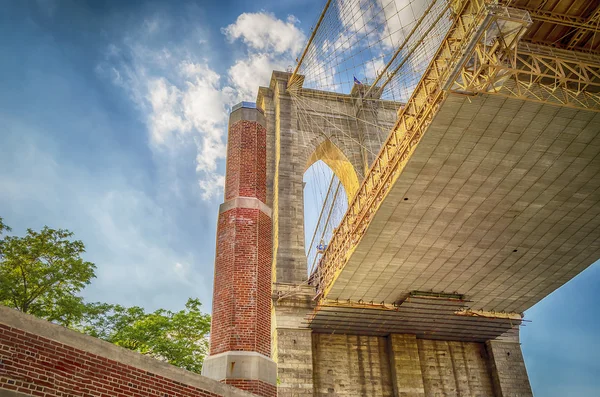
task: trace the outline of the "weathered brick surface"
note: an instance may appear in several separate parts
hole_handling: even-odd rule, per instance
[[[241,108],[231,113],[229,129],[225,189],[225,202],[221,207],[218,222],[210,349],[210,356],[222,353],[236,351],[257,352],[267,357],[271,356],[271,291],[272,257],[272,222],[266,202],[266,133],[264,119],[257,109]],[[240,372],[249,378],[240,379],[222,378],[222,374],[217,378],[228,384],[264,396],[276,396],[276,386],[252,377],[252,368]]]
[[[522,354],[520,344],[516,342],[494,341],[487,341],[486,345],[490,358],[490,363],[495,394],[496,397],[529,397],[533,396]]]
[[[313,334],[313,345],[315,396],[394,396],[391,377],[390,360],[387,347],[387,338],[383,337],[346,335]]]
[[[229,131],[227,149],[227,159],[225,193],[225,201],[237,197],[254,197],[266,204],[266,129],[262,125],[255,121],[242,120],[236,122],[229,126]]]
[[[277,386],[258,380],[232,379],[226,379],[224,383],[255,394],[266,397],[275,397],[278,395],[277,390]]]
[[[271,285],[271,219],[258,209],[234,208],[220,214],[217,231],[217,251],[215,265],[215,273],[210,351],[211,355],[229,351],[254,351],[270,357]]]
[[[489,372],[487,352],[483,343],[451,342],[432,340],[417,340],[423,379],[425,390],[425,396],[429,397],[444,396],[494,396],[491,377]]]
[[[157,361],[61,327],[48,323],[40,328],[50,328],[49,333],[59,336],[63,339],[71,339],[79,345],[93,346],[94,351],[105,351],[113,357],[118,357],[121,361],[111,359],[11,326],[0,324],[0,396],[6,389],[33,396],[108,397],[126,397],[167,396],[171,397],[224,396],[240,396],[241,392],[218,391],[216,387],[201,388],[161,375],[166,373],[178,375],[192,380],[197,379],[204,384],[216,383],[219,390],[227,387],[198,375],[190,373]],[[127,364],[122,361],[130,361],[151,366],[157,370],[154,372]],[[45,322],[35,319],[29,320],[25,314],[17,313],[26,319],[18,325],[29,322],[40,324]]]

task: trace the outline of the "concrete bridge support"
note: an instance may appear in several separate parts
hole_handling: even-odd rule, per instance
[[[369,335],[316,333],[309,326],[309,318],[313,312],[315,290],[308,282],[304,241],[303,173],[315,160],[335,160],[330,165],[352,196],[352,180],[346,176],[350,169],[358,181],[362,180],[368,164],[381,141],[378,130],[362,125],[355,116],[361,113],[371,127],[377,122],[391,127],[396,117],[396,106],[379,107],[376,112],[359,108],[361,101],[351,95],[344,97],[306,90],[290,93],[287,86],[289,73],[274,72],[270,86],[259,89],[256,109],[232,112],[229,147],[237,147],[235,137],[230,137],[238,119],[251,120],[258,129],[264,128],[266,190],[263,196],[257,189],[258,210],[270,215],[272,230],[272,266],[269,272],[263,268],[245,283],[258,291],[266,277],[271,282],[269,300],[257,299],[256,313],[270,310],[270,352],[259,350],[266,345],[262,331],[256,335],[261,344],[248,349],[263,357],[261,362],[247,362],[247,374],[266,374],[276,383],[278,397],[339,396],[379,396],[412,397],[439,396],[490,396],[501,397],[532,396],[518,340],[518,329],[502,340],[481,341],[447,340],[431,335],[430,339],[410,334]],[[235,358],[222,365],[217,347],[221,328],[235,337],[239,331],[214,309],[211,356],[207,361],[205,374],[230,383],[232,361],[239,363],[237,347],[232,345],[225,350]],[[226,200],[221,209],[222,214],[245,200],[244,194],[229,185],[243,169],[232,169],[239,166],[234,155],[228,159]],[[235,295],[241,293],[236,279],[220,281],[220,245],[218,245],[215,288],[215,302],[226,290]],[[268,362],[269,354],[277,364],[276,377]],[[225,313],[235,313],[241,307],[227,307]],[[241,233],[231,237],[245,241]],[[309,100],[311,105],[301,104],[302,100]],[[253,179],[258,187],[262,179]],[[300,94],[311,98],[298,98]]]
[[[386,337],[373,336],[313,334],[314,382],[314,396],[391,396],[400,397],[467,396],[532,396],[526,372],[518,342],[494,341],[486,343],[417,339],[414,335],[392,334]]]
[[[314,396],[313,351],[313,333],[307,326],[307,316],[312,312],[314,291],[307,281],[308,276],[304,237],[303,175],[307,168],[318,159],[329,165],[342,182],[350,198],[363,177],[371,157],[367,158],[364,147],[377,150],[383,139],[377,129],[367,128],[357,121],[357,98],[350,96],[344,98],[330,93],[306,91],[291,96],[287,86],[289,73],[274,72],[269,87],[260,88],[256,106],[264,111],[267,127],[267,204],[273,208],[273,271],[272,354],[278,365],[278,396]],[[395,106],[389,104],[379,122],[389,128],[395,120]]]

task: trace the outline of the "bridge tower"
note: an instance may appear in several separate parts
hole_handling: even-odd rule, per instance
[[[591,35],[599,10],[581,0],[564,0],[568,19],[554,15],[551,3],[534,10],[524,1],[442,0],[431,2],[418,19],[391,57],[375,58],[389,50],[389,34],[405,7],[377,9],[387,22],[372,30],[377,2],[368,2],[358,11],[339,12],[344,2],[328,2],[293,73],[273,72],[269,87],[260,87],[255,108],[234,109],[230,125],[226,195],[219,218],[211,351],[204,374],[241,387],[268,385],[257,393],[277,393],[278,397],[339,396],[467,396],[524,397],[533,396],[518,337],[524,312],[596,260],[600,251],[600,155],[600,48]],[[303,173],[318,159],[327,163],[346,190],[349,206],[314,270],[308,277],[304,237]],[[257,132],[256,139],[240,145],[238,121]],[[365,83],[367,66],[375,69],[376,79],[363,86],[353,73],[362,71]],[[369,31],[382,50],[368,56],[365,48],[374,48]],[[364,42],[345,45],[336,40],[350,36]],[[543,44],[562,41],[562,48],[551,48]],[[247,179],[253,189],[241,189]],[[373,65],[385,58],[383,69]],[[252,217],[244,218],[247,209],[253,209]],[[327,29],[317,29],[322,20]]]
[[[458,395],[532,395],[518,339],[518,327],[507,327],[507,332],[494,341],[428,338],[417,331],[390,332],[385,335],[361,332],[330,332],[309,322],[316,312],[315,288],[308,278],[304,240],[303,173],[316,160],[324,160],[339,178],[351,199],[356,190],[355,180],[362,180],[366,171],[365,147],[377,148],[381,141],[378,132],[368,128],[352,115],[364,111],[354,92],[344,96],[306,90],[293,94],[288,87],[289,73],[273,72],[270,87],[260,87],[256,104],[243,103],[234,107],[230,117],[225,199],[219,214],[210,355],[203,366],[204,375],[264,396],[276,395],[302,397],[327,395],[334,392],[341,396],[424,396],[443,389],[453,390]],[[398,104],[380,101],[376,120],[385,129],[392,129]],[[338,110],[336,126],[326,122],[334,106]],[[300,101],[310,97],[311,108],[304,107]],[[360,324],[360,316],[353,310],[350,316]],[[412,324],[416,319],[409,318],[407,324]],[[418,306],[420,297],[412,299]]]

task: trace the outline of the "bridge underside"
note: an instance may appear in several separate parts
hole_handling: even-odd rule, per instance
[[[600,41],[596,40],[600,10],[599,1],[573,0],[464,0],[450,2],[452,25],[405,106],[398,113],[398,119],[370,167],[307,284],[299,278],[290,286],[277,277],[274,305],[278,363],[279,395],[298,396],[299,384],[306,385],[307,395],[330,395],[463,395],[532,396],[518,338],[523,312],[600,258],[600,107]],[[394,55],[372,84],[380,93],[391,80],[402,81]],[[298,92],[305,78],[292,78],[290,92]],[[289,113],[282,105],[277,112],[279,125]],[[464,370],[460,360],[482,364]],[[359,103],[375,107],[369,96]],[[278,255],[277,267],[289,265]],[[280,128],[280,137],[294,136]],[[481,381],[481,387],[471,388],[472,381]],[[377,391],[365,392],[366,387],[380,387]],[[305,70],[321,70],[314,63]],[[286,97],[274,95],[283,104]],[[380,363],[391,363],[389,371]]]
[[[521,323],[520,319],[498,318],[490,318],[474,316],[458,315],[466,303],[458,299],[452,299],[417,297],[412,296],[395,307],[385,307],[381,305],[336,303],[332,302],[320,306],[311,319],[311,328],[316,332],[384,336],[391,334],[411,334],[423,339],[453,340],[457,341],[480,342],[501,337],[511,338],[516,333],[516,329]]]
[[[487,95],[473,97],[451,94],[442,106],[346,264],[329,286],[325,299],[312,318],[311,327],[316,331],[326,332],[354,330],[377,334],[396,333],[414,333],[420,336],[476,340],[492,339],[520,322],[505,318],[490,318],[489,312],[521,313],[569,280],[600,257],[600,113]],[[463,308],[486,311],[485,317],[467,317],[453,314]],[[409,298],[410,292],[439,293],[441,298]]]

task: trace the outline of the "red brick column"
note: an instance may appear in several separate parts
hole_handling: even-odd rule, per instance
[[[225,202],[220,206],[217,234],[210,353],[203,366],[203,375],[263,396],[276,396],[276,364],[270,359],[271,343],[271,297],[272,231],[271,210],[266,204],[266,130],[264,115],[251,104],[243,103],[241,107],[236,106],[230,116],[228,140],[225,194]]]

